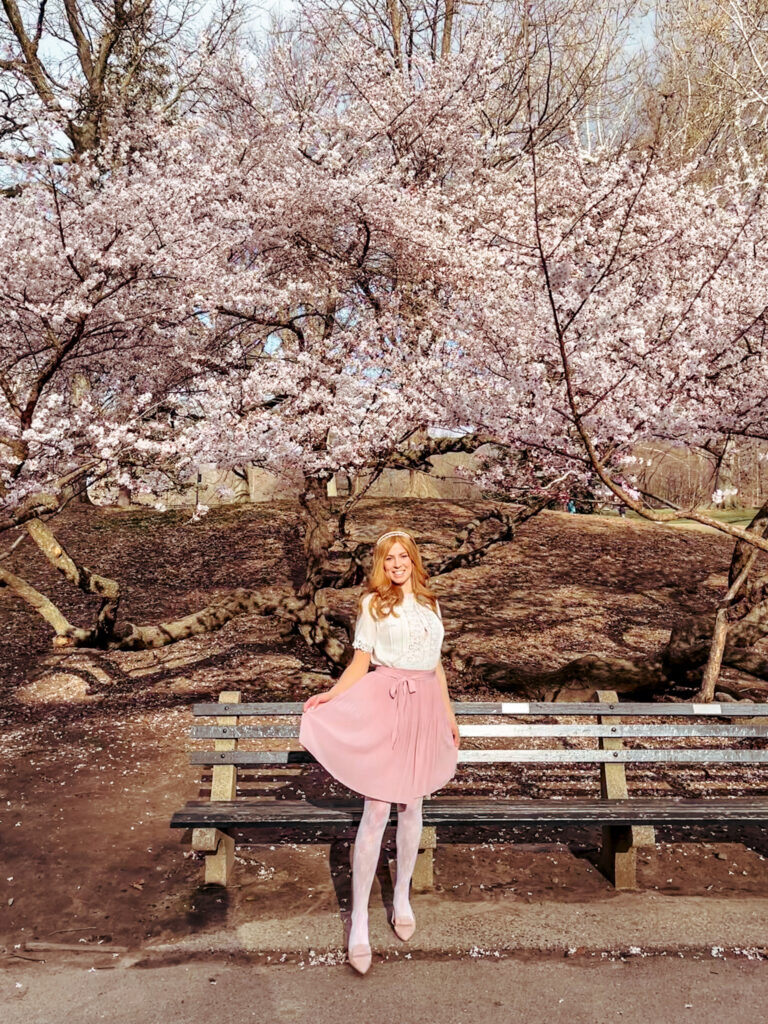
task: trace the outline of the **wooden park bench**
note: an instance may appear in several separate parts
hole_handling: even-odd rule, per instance
[[[672,766],[723,764],[745,766],[768,763],[768,704],[620,703],[614,692],[598,692],[595,703],[476,702],[454,703],[462,740],[455,785],[462,786],[470,765],[493,766],[497,785],[502,765],[518,765],[518,772],[531,772],[525,765],[555,765],[568,770],[568,790],[589,765],[599,766],[599,795],[597,791],[597,772],[587,775],[593,795],[557,795],[541,798],[441,794],[424,802],[424,830],[413,885],[422,890],[432,886],[432,857],[438,828],[449,826],[502,829],[521,825],[602,826],[601,869],[618,889],[636,887],[636,848],[655,844],[655,825],[768,824],[768,796],[731,797],[629,796],[625,766]],[[215,749],[190,753],[190,764],[212,767],[210,800],[193,800],[172,815],[171,828],[191,829],[192,848],[206,852],[205,882],[226,885],[232,872],[236,832],[253,829],[338,834],[358,824],[362,808],[361,798],[303,797],[297,783],[314,759],[297,744],[301,703],[241,704],[239,692],[222,692],[218,704],[194,704],[195,720],[215,717],[217,724],[193,725],[190,736],[214,742]],[[256,795],[238,795],[238,772],[247,772],[261,787]],[[237,745],[244,740],[255,740],[260,750],[247,750]],[[490,724],[465,724],[479,719],[498,719]],[[528,745],[512,747],[505,741],[513,738]],[[480,747],[466,748],[468,739],[479,741]],[[715,745],[700,745],[701,740],[717,741]]]

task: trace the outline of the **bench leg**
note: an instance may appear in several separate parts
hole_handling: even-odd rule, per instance
[[[603,841],[600,862],[600,868],[617,889],[637,889],[637,873],[636,850],[633,840],[633,828],[629,826],[604,826],[602,831],[603,835]]]
[[[636,847],[641,846],[655,846],[655,832],[653,826],[603,826],[603,843],[600,868],[617,889],[637,889],[637,874]],[[606,763],[601,765],[601,794],[603,798],[620,800],[629,798],[627,781],[623,763]],[[600,748],[607,750],[623,750],[623,741],[619,738],[600,738]],[[597,691],[596,698],[601,703],[618,703],[618,694],[614,691]],[[619,724],[623,719],[598,716],[601,724]]]
[[[433,854],[436,847],[436,827],[424,827],[420,839],[419,852],[412,879],[412,887],[414,891],[428,891],[432,889],[434,884],[433,867]]]
[[[204,884],[213,884],[226,886],[231,878],[234,865],[235,838],[216,828],[198,828],[193,830],[192,841],[192,848],[207,852],[205,863]],[[237,765],[215,764],[212,769],[211,801],[235,800],[237,789]],[[219,703],[240,704],[240,691],[222,691],[219,697]],[[215,740],[215,751],[233,751],[237,749],[237,739]],[[220,726],[237,726],[238,716],[217,716],[216,724]]]
[[[193,849],[205,851],[210,851],[205,859],[205,865],[204,884],[214,884],[226,886],[231,878],[234,865],[235,842],[234,838],[218,829],[201,828],[193,830],[192,843]]]

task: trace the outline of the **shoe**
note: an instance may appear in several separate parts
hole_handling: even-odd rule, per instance
[[[348,960],[350,964],[359,974],[364,975],[369,969],[371,965],[372,954],[370,945],[364,945],[360,944],[348,949]]]
[[[414,918],[397,918],[393,912],[391,923],[396,935],[403,941],[408,941],[414,934],[416,926]]]

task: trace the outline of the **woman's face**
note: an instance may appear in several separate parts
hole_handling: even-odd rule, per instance
[[[385,556],[383,566],[385,573],[392,583],[402,586],[410,580],[412,573],[413,565],[407,551],[401,543],[396,541]]]

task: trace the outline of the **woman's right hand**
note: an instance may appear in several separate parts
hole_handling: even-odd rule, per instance
[[[311,696],[303,705],[303,711],[307,711],[321,704],[332,700],[335,695],[331,689]]]

